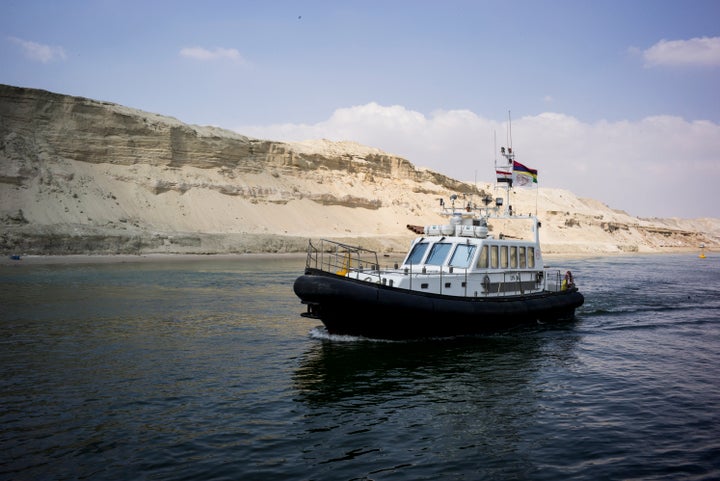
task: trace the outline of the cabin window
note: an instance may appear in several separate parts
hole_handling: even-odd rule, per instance
[[[490,256],[490,267],[494,269],[498,268],[498,247],[497,245],[493,245],[492,247],[491,245]]]
[[[420,242],[416,244],[412,249],[405,262],[405,264],[413,265],[416,264],[420,264],[424,256],[426,251],[429,244]]]
[[[510,268],[516,269],[517,267],[517,246],[511,246],[510,249]]]
[[[470,267],[476,248],[476,245],[458,244],[450,260],[449,265],[455,267],[462,268],[466,268]]]
[[[432,265],[442,265],[447,257],[450,250],[453,244],[447,243],[435,243],[431,249],[425,264]]]
[[[504,269],[508,269],[508,247],[506,246],[500,246],[500,267]]]
[[[482,268],[488,268],[488,247],[487,245],[483,245],[481,249],[481,252],[478,259],[477,267]]]
[[[527,250],[527,255],[528,267],[530,268],[534,268],[535,266],[535,262],[534,247],[528,247]]]
[[[518,248],[519,254],[519,267],[522,269],[526,268],[526,248],[524,247],[520,247]]]

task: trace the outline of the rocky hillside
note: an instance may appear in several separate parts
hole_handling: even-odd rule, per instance
[[[186,125],[175,119],[104,102],[0,84],[0,252],[8,254],[288,252],[305,250],[307,239],[322,237],[342,240],[385,251],[404,250],[414,234],[405,229],[406,224],[439,224],[438,199],[454,193],[476,202],[486,192],[493,194],[491,185],[474,186],[412,165],[408,160],[350,142],[319,141],[290,143],[253,139],[222,129]],[[535,192],[519,192],[514,205],[518,211],[538,211],[544,223],[542,238],[547,253],[640,251],[649,252],[696,248],[700,242],[716,246],[720,237],[720,220],[637,219],[591,200],[577,198],[568,191],[541,189],[536,203]]]

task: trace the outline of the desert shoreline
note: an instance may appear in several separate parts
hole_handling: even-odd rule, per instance
[[[60,255],[32,255],[6,256],[0,257],[0,266],[43,265],[120,264],[143,263],[172,263],[210,261],[226,261],[230,262],[239,261],[276,260],[282,259],[297,260],[303,264],[307,254],[303,252],[279,253],[261,253],[240,253],[234,254],[222,253],[196,254],[174,253],[151,253],[135,255],[129,254],[82,254]],[[547,261],[567,259],[586,259],[602,257],[658,256],[686,254],[691,255],[699,255],[699,249],[679,248],[661,252],[594,252],[543,253],[543,258]],[[403,259],[404,253],[397,252],[377,253],[387,260]],[[706,249],[705,253],[709,258],[714,252]]]
[[[181,254],[152,253],[135,255],[129,254],[83,254],[61,255],[36,255],[18,256],[20,259],[13,259],[11,255],[0,258],[0,266],[25,264],[38,265],[83,264],[112,264],[135,263],[164,263],[191,262],[207,260],[222,261],[277,259],[305,259],[306,253],[248,253],[228,254],[224,253],[218,254]]]
[[[486,201],[505,197],[516,219],[528,219],[530,214],[542,220],[541,246],[546,255],[572,256],[699,251],[701,245],[720,250],[720,218],[640,218],[595,199],[581,198],[562,187],[514,188],[511,195],[493,181],[464,182],[413,164],[410,160],[350,141],[335,142],[324,139],[290,142],[256,139],[221,129],[183,124],[179,120],[118,105],[28,88],[0,85],[0,139],[0,159],[0,256],[58,256],[62,263],[81,255],[115,256],[113,262],[141,261],[145,255],[221,255],[306,252],[308,239],[326,239],[400,257],[413,239],[406,226],[446,225],[450,216],[462,211],[480,214]],[[527,238],[530,224],[494,218],[488,227],[494,237]],[[450,205],[437,202],[452,199]]]

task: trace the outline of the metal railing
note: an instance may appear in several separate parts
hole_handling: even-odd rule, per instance
[[[379,271],[379,265],[378,258],[376,252],[371,250],[327,240],[323,239],[314,243],[309,240],[306,262],[306,268],[313,268],[341,275],[345,275],[350,271],[362,270]]]
[[[547,279],[546,286],[546,290],[556,292],[563,290],[570,289],[576,287],[573,279],[571,278],[568,286],[565,282],[565,277],[563,273],[559,270],[546,271]]]

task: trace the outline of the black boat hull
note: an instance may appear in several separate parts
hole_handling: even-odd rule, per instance
[[[315,269],[307,269],[304,275],[297,278],[294,284],[294,292],[309,309],[303,316],[321,320],[331,334],[349,335],[383,339],[404,339],[468,335],[501,330],[524,324],[570,320],[574,318],[575,309],[583,304],[584,298],[576,288],[560,291],[502,298],[472,298],[445,296],[401,289],[356,280]]]

